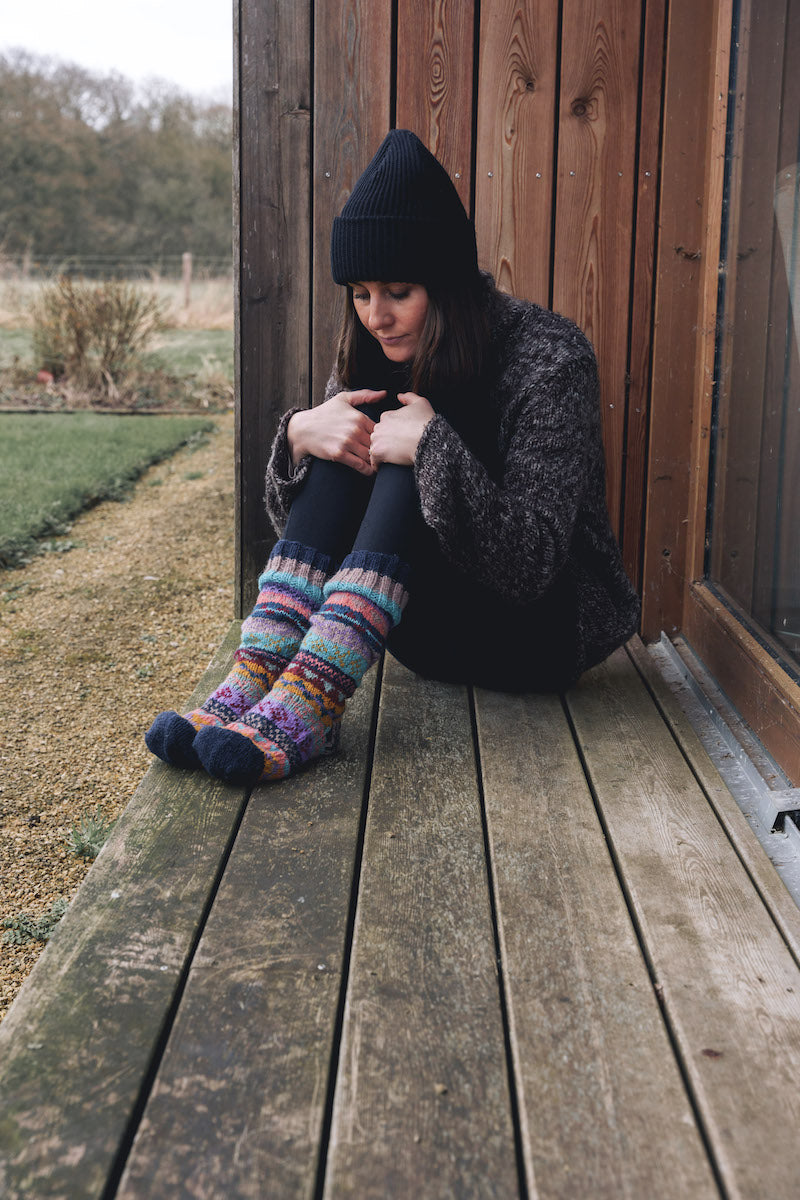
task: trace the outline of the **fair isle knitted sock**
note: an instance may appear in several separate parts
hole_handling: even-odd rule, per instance
[[[255,607],[243,624],[241,644],[235,655],[233,669],[201,707],[181,716],[173,711],[159,714],[145,736],[146,745],[153,753],[170,764],[185,767],[196,767],[200,765],[193,748],[195,734],[202,726],[224,726],[238,719],[265,696],[294,654],[308,629],[311,616],[323,601],[323,586],[333,569],[333,562],[327,555],[299,543],[281,540],[277,543],[259,579],[259,594]]]
[[[356,551],[347,556],[340,569],[325,586],[325,603],[311,619],[310,627],[298,651],[267,696],[240,719],[223,728],[203,728],[197,735],[194,748],[208,773],[229,782],[250,783],[284,778],[308,761],[335,751],[343,709],[366,672],[381,654],[389,631],[398,623],[407,599],[405,584],[409,570],[396,556]]]

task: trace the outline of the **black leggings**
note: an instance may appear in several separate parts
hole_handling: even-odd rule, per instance
[[[301,491],[294,501],[283,537],[313,547],[339,562],[352,550],[397,554],[405,562],[410,561],[423,522],[412,468],[383,463],[374,476],[365,476],[342,464],[314,459]]]
[[[383,463],[374,477],[365,477],[345,465],[314,459],[302,488],[293,502],[283,537],[316,548],[339,562],[352,550],[397,554],[411,568],[408,603],[402,620],[389,636],[387,647],[404,665],[424,676],[450,682],[471,683],[504,691],[559,691],[570,685],[576,677],[576,616],[573,590],[565,579],[557,580],[544,596],[525,606],[512,604],[458,570],[444,556],[433,531],[424,523],[412,468]]]

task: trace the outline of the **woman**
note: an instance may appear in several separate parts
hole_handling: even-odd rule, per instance
[[[161,713],[145,737],[151,750],[169,763],[204,768],[221,779],[249,783],[284,777],[305,763],[335,749],[344,705],[385,646],[406,666],[428,677],[506,690],[561,690],[627,639],[638,625],[639,602],[625,576],[606,510],[596,366],[592,347],[571,321],[502,293],[478,270],[474,229],[445,170],[412,133],[398,129],[387,136],[333,225],[331,251],[333,277],[348,293],[337,363],[321,406],[287,413],[278,429],[267,472],[267,509],[281,536],[260,578],[258,603],[246,622],[233,671],[201,708],[185,715]]]

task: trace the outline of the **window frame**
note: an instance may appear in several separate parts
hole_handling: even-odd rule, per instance
[[[684,636],[793,783],[800,783],[800,688],[767,645],[753,634],[743,613],[708,583],[705,573],[719,281],[719,252],[723,214],[731,41],[734,27],[734,0],[712,0],[698,7],[683,0],[672,0],[667,40],[662,141],[659,237],[656,260],[648,499],[644,538],[643,635],[649,642],[664,633]]]

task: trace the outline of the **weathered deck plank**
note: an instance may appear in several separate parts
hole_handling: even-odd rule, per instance
[[[374,757],[369,764],[370,682],[349,707],[341,757],[247,798],[200,775],[153,768],[0,1030],[0,1194],[10,1197],[263,1197],[479,1197],[664,1196],[795,1199],[798,1182],[782,1131],[799,1116],[800,987],[795,916],[742,823],[634,644],[588,675],[565,699],[476,693],[486,839],[467,690],[423,681],[388,659]],[[235,634],[195,693],[199,699],[225,671]]]
[[[797,1192],[797,1169],[791,1155],[785,1153],[784,1131],[800,1119],[800,1096],[795,1085],[800,1071],[800,970],[752,884],[725,831],[623,649],[589,674],[568,696],[568,703],[611,847],[659,989],[676,1047],[723,1184],[731,1196],[791,1198]],[[764,1119],[768,1096],[781,1107],[781,1121]]]
[[[313,1197],[347,941],[350,895],[357,858],[375,679],[374,671],[353,700],[343,732],[341,754],[332,762],[315,766],[278,786],[258,788],[252,795],[221,887],[195,957],[180,1010],[118,1194],[119,1198],[152,1197],[155,1176],[159,1179],[159,1195],[261,1200],[265,1194],[283,1197]]]
[[[665,722],[672,732],[731,841],[756,890],[766,905],[796,961],[800,962],[800,911],[772,862],[759,843],[740,808],[723,781],[690,723],[642,642],[636,637],[625,648],[652,694]]]
[[[206,776],[179,771],[155,762],[126,810],[0,1028],[0,1192],[6,1200],[29,1197],[75,1200],[102,1195],[136,1112],[138,1099],[160,1041],[163,1025],[180,985],[246,800],[243,790],[209,782]],[[225,674],[239,635],[235,624],[189,702],[200,703]]]
[[[488,830],[529,1192],[541,1200],[571,1200],[578,1195],[613,1200],[619,1197],[710,1198],[719,1194],[664,1026],[659,1007],[560,700],[553,696],[514,696],[478,691],[476,708]]]
[[[388,659],[382,696],[347,1001],[324,1196],[378,1198],[424,1195],[427,1200],[494,1196],[512,1200],[518,1185],[481,820],[466,689],[425,682]]]

